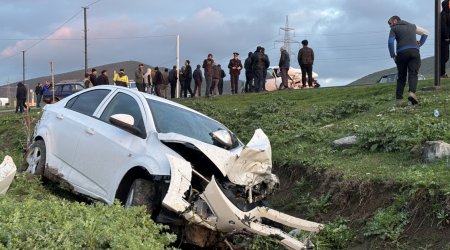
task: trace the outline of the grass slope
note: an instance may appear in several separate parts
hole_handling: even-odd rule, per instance
[[[206,98],[182,99],[181,102],[222,122],[237,134],[243,142],[249,141],[255,129],[262,128],[272,143],[274,167],[281,178],[281,190],[272,201],[276,208],[309,219],[326,223],[327,227],[312,239],[320,249],[359,248],[369,249],[374,247],[440,249],[450,246],[450,172],[448,159],[437,160],[432,163],[424,163],[410,150],[428,140],[442,140],[450,142],[450,81],[442,81],[442,90],[427,92],[418,90],[420,104],[416,107],[393,108],[395,85],[377,85],[355,86],[241,95]],[[0,199],[0,215],[7,216],[12,213],[31,220],[33,213],[46,215],[42,207],[52,207],[60,199],[59,212],[70,214],[62,220],[54,222],[56,228],[64,228],[65,223],[89,235],[88,242],[80,243],[69,237],[63,239],[67,246],[86,246],[109,247],[114,243],[119,249],[123,242],[134,239],[133,235],[124,234],[120,239],[105,234],[97,241],[90,236],[94,234],[77,219],[80,213],[93,220],[96,216],[105,212],[104,208],[84,204],[53,191],[44,189],[32,177],[30,186],[25,176],[19,175],[9,193]],[[11,154],[19,167],[23,163],[22,152],[25,142],[24,115],[0,114],[0,157]],[[15,229],[14,235],[0,235],[0,246],[25,248],[29,245],[21,232],[26,229],[13,223],[0,221],[0,231]],[[155,236],[139,245],[157,241],[161,246],[168,244],[173,238],[158,235],[161,229],[147,222],[135,225]],[[331,146],[332,141],[348,135],[357,135],[359,139],[356,145],[343,149],[337,149]],[[276,249],[271,240],[257,237],[249,249]],[[115,217],[127,212],[130,217],[142,216],[139,211],[130,212],[115,205],[113,213]],[[32,231],[50,233],[53,227],[44,228]],[[103,223],[104,228],[118,228],[117,224]],[[432,85],[432,81],[422,81],[419,88]],[[32,112],[32,123],[40,116],[37,112]],[[434,109],[440,110],[441,116],[433,117]],[[37,222],[22,221],[26,225],[35,226]],[[11,237],[20,242],[11,246]],[[25,209],[13,210],[14,206]],[[50,249],[56,245],[47,245]],[[27,204],[22,200],[30,200]]]
[[[395,102],[394,95],[395,85],[374,85],[317,89],[302,91],[289,91],[259,94],[238,95],[229,97],[219,97],[207,99],[191,99],[182,101],[182,103],[215,118],[237,133],[244,142],[248,141],[256,128],[262,128],[271,140],[274,160],[276,165],[304,165],[314,168],[329,168],[343,173],[346,178],[366,180],[391,180],[397,182],[436,184],[446,191],[450,191],[450,172],[447,158],[429,164],[420,161],[418,157],[410,152],[413,147],[429,140],[444,140],[450,143],[450,98],[448,82],[444,82],[441,90],[431,92],[417,91],[421,102],[416,108],[408,107],[393,109]],[[349,135],[357,135],[360,139],[355,147],[344,149],[336,149],[331,146],[332,141]],[[432,81],[422,81],[419,88],[432,85]],[[434,117],[433,112],[436,108],[441,112],[441,117]]]

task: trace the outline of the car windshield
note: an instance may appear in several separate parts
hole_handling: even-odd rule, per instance
[[[214,120],[204,116],[173,105],[149,99],[146,99],[151,110],[156,128],[159,133],[176,133],[210,144],[220,146],[213,139],[209,133],[219,130],[226,130],[231,134],[233,141],[231,148],[239,147],[240,143],[236,136],[223,125]]]

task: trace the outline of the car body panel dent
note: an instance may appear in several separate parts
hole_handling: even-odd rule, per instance
[[[202,152],[211,160],[225,177],[228,171],[231,158],[236,158],[237,156],[236,154],[229,151],[198,140],[189,137],[174,133],[159,133],[158,137],[161,141],[166,142],[188,143],[195,146],[197,148]]]

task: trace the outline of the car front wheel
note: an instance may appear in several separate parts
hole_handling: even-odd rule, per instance
[[[153,214],[156,207],[155,201],[156,193],[155,183],[149,180],[143,179],[137,179],[133,181],[133,182],[128,192],[127,197],[125,204],[125,207],[138,206],[145,205],[148,213]]]
[[[27,152],[26,156],[26,160],[28,164],[28,168],[27,171],[34,175],[42,176],[44,172],[46,161],[46,151],[45,142],[42,140],[37,140],[32,144]]]

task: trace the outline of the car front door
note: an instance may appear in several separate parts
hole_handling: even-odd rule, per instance
[[[101,114],[86,127],[86,131],[90,131],[87,136],[80,138],[75,164],[74,170],[71,175],[71,182],[90,195],[108,202],[113,202],[107,197],[113,197],[117,187],[114,186],[116,173],[119,168],[128,166],[130,162],[133,158],[146,153],[146,135],[144,121],[146,117],[143,112],[143,106],[140,100],[133,94],[119,91],[110,100]],[[124,114],[131,115],[134,119],[134,126],[139,129],[142,133],[138,135],[133,134],[112,124],[109,118],[115,114]]]

